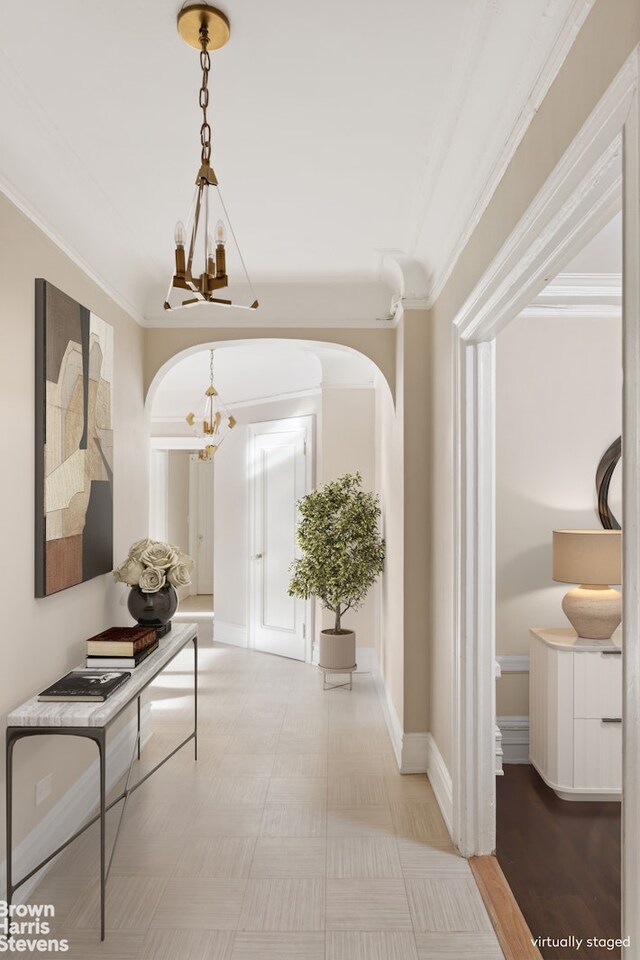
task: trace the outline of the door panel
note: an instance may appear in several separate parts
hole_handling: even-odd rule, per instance
[[[250,430],[250,459],[251,531],[252,543],[250,565],[250,642],[255,649],[301,660],[307,659],[307,639],[310,635],[310,602],[289,597],[287,592],[291,564],[296,555],[295,535],[297,519],[297,502],[311,487],[311,459],[312,418],[306,417],[251,425]]]
[[[213,584],[214,542],[213,538],[214,520],[214,461],[200,461],[197,456],[193,454],[190,458],[189,493],[189,550],[196,563],[191,592],[208,595],[213,593]]]

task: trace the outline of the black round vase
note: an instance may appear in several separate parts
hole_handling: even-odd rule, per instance
[[[170,621],[178,606],[178,598],[175,588],[168,583],[159,590],[152,593],[144,593],[139,586],[132,586],[129,592],[127,603],[129,611],[134,619],[142,626],[155,627],[162,636],[170,629]]]

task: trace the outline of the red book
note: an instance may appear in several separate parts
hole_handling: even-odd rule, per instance
[[[113,627],[87,640],[87,654],[91,656],[119,656],[134,657],[157,641],[156,629],[142,626],[133,627]]]

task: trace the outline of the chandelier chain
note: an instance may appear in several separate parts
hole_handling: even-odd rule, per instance
[[[209,103],[209,97],[208,80],[210,68],[210,58],[208,50],[209,36],[206,24],[202,24],[199,33],[201,46],[200,63],[202,70],[202,79],[199,94],[199,105],[202,110],[203,118],[200,131],[201,153],[201,160],[203,164],[208,164],[211,156],[211,128],[207,118],[207,110]]]
[[[210,349],[210,382],[213,387],[214,375],[214,351]]]

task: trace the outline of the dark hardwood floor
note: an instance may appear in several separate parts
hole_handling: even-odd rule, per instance
[[[578,949],[575,938],[568,947],[538,946],[545,960],[613,960],[621,956],[620,948],[609,949],[605,946],[586,945],[589,938],[620,939],[621,867],[620,803],[574,802],[560,800],[538,775],[532,765],[507,764],[504,776],[497,778],[497,858],[534,937],[558,939],[573,937],[585,941]]]

